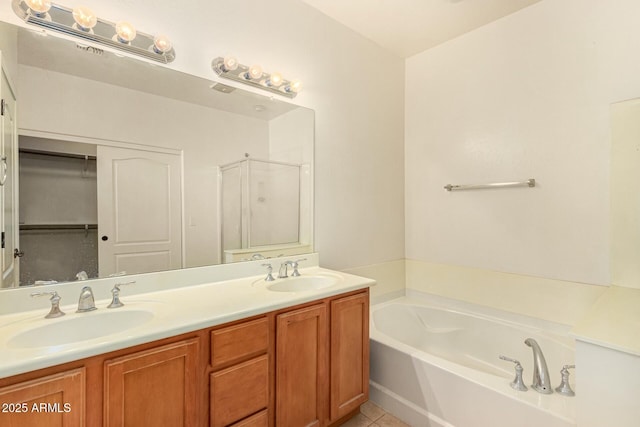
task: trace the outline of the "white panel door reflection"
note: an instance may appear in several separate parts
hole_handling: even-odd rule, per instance
[[[103,277],[122,272],[129,274],[177,269],[182,267],[181,174],[181,158],[177,155],[132,149],[98,146],[97,155],[98,214],[99,234],[99,276]]]

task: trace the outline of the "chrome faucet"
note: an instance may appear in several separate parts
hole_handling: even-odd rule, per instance
[[[291,261],[286,261],[282,263],[281,264],[277,278],[287,278],[288,276],[288,266],[292,266],[293,268],[294,263]]]
[[[531,338],[527,338],[524,342],[527,346],[531,347],[533,351],[533,377],[532,388],[542,394],[550,394],[554,392],[550,383],[549,373],[545,359],[541,349],[536,341]]]
[[[77,313],[87,312],[91,311],[96,310],[95,304],[94,297],[92,290],[89,286],[82,287],[81,293],[79,299]]]

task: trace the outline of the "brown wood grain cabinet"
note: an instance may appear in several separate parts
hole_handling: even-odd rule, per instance
[[[11,406],[12,411],[0,411],[0,427],[144,427],[148,426],[187,427],[322,427],[339,425],[368,398],[369,344],[368,335],[369,290],[364,289],[307,303],[242,320],[11,377],[0,379],[0,405],[19,405],[29,411],[17,412],[19,407]],[[47,411],[35,412],[32,404],[37,404]]]
[[[85,425],[85,368],[79,368],[68,371],[18,383],[11,386],[0,388],[0,426],[5,427],[81,427]]]
[[[264,410],[257,414],[237,423],[232,425],[231,427],[267,427],[269,424],[268,411]]]
[[[198,340],[194,338],[106,361],[104,367],[104,425],[110,427],[135,426],[155,426],[188,427],[198,425],[197,392]]]
[[[211,332],[211,365],[214,370],[244,360],[253,356],[266,353],[269,346],[269,322],[267,317],[261,318],[231,326],[217,329]]]
[[[276,426],[281,427],[323,426],[326,418],[326,391],[328,376],[328,358],[327,308],[325,303],[315,305],[277,315],[276,336]]]
[[[211,427],[222,427],[230,425],[267,408],[269,400],[269,368],[268,357],[266,354],[212,374],[210,382],[211,404]]]
[[[330,362],[330,412],[331,420],[337,420],[358,409],[361,404],[368,400],[369,362],[369,299],[367,294],[357,294],[348,297],[337,299],[331,301]]]

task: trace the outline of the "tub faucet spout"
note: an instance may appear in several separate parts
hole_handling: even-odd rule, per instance
[[[533,379],[532,388],[542,394],[551,394],[553,391],[550,382],[549,374],[545,358],[537,342],[532,338],[528,338],[523,342],[528,346],[532,348],[533,354]]]

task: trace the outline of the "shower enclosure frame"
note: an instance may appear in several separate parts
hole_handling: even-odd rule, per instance
[[[304,240],[302,227],[306,221],[303,217],[304,190],[302,185],[307,185],[302,176],[304,172],[308,172],[308,189],[309,195],[307,203],[308,207],[308,222],[312,225],[313,199],[312,193],[313,185],[313,175],[309,164],[260,159],[247,157],[247,158],[218,166],[218,209],[219,251],[220,257],[219,262],[224,262],[225,252],[231,250],[246,250],[250,253],[252,248],[257,252],[272,248],[292,246],[310,247],[313,233],[313,226],[308,231]],[[252,203],[252,187],[251,183],[252,171],[252,163],[293,167],[297,168],[298,183],[296,213],[297,221],[296,240],[289,242],[273,243],[256,245],[252,240]],[[225,207],[224,198],[224,184],[223,173],[235,168],[240,168],[239,196],[240,216],[240,248],[225,248],[224,211]],[[241,171],[242,165],[246,163],[246,172]]]

